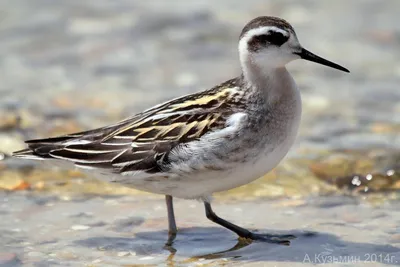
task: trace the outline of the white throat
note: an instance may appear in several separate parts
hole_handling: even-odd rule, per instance
[[[285,65],[296,58],[292,51],[294,46],[299,46],[297,38],[289,32],[274,26],[265,26],[253,29],[252,29],[241,36],[238,47],[241,66],[245,81],[255,90],[263,93],[268,102],[273,102],[277,100],[282,96],[288,93],[292,93],[297,90],[297,88],[292,77],[286,70]],[[289,37],[288,41],[280,46],[273,45],[262,47],[258,50],[252,52],[249,48],[249,42],[256,36],[270,33],[269,31],[279,32],[284,35]]]

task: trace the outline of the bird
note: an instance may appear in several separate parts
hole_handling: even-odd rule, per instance
[[[53,137],[26,141],[27,148],[13,153],[14,157],[37,160],[51,160],[55,162],[69,162],[77,167],[96,172],[100,179],[148,192],[165,195],[168,220],[168,246],[173,243],[177,234],[177,229],[173,205],[173,198],[196,199],[204,202],[206,217],[213,222],[232,231],[242,238],[276,244],[289,245],[293,235],[283,235],[265,234],[243,228],[220,217],[212,210],[211,201],[214,193],[231,189],[250,183],[272,170],[285,156],[294,142],[298,131],[302,110],[300,91],[286,67],[289,62],[299,59],[311,61],[345,72],[349,70],[337,64],[322,58],[302,47],[292,26],[285,19],[269,16],[260,16],[247,23],[241,32],[238,43],[238,50],[241,72],[238,76],[206,90],[173,99],[155,106],[114,124],[92,130]]]

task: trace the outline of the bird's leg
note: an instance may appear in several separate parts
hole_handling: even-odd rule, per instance
[[[227,221],[217,216],[212,209],[210,203],[204,201],[206,215],[208,219],[234,232],[241,237],[254,240],[258,240],[270,243],[286,245],[290,245],[290,240],[296,237],[292,235],[277,235],[261,234],[253,233],[245,229]]]
[[[173,197],[169,195],[166,195],[165,197],[168,215],[168,240],[166,244],[167,246],[171,246],[175,238],[177,233],[177,229],[175,219],[173,205]]]

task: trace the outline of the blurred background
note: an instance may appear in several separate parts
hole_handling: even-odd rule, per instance
[[[163,242],[166,215],[162,196],[151,195],[116,185],[102,183],[76,170],[61,169],[41,163],[11,159],[11,152],[23,148],[25,139],[40,138],[90,129],[113,123],[160,102],[182,95],[206,89],[240,74],[237,47],[238,37],[244,25],[253,18],[262,15],[280,16],[292,24],[303,46],[314,53],[342,65],[352,72],[347,74],[305,61],[297,61],[287,65],[302,92],[303,116],[300,132],[295,146],[278,168],[253,183],[215,196],[219,209],[238,221],[255,206],[275,209],[278,214],[268,215],[268,221],[255,211],[247,219],[251,226],[292,229],[323,226],[324,222],[319,217],[329,207],[337,208],[324,216],[343,223],[343,228],[326,228],[336,233],[335,240],[325,237],[315,242],[315,248],[321,242],[335,245],[341,234],[350,235],[347,228],[349,224],[375,231],[376,235],[368,241],[399,246],[400,144],[400,0],[319,1],[315,0],[295,1],[224,0],[180,1],[87,0],[83,1],[25,0],[1,0],[0,5],[0,200],[2,219],[0,226],[4,238],[0,242],[0,261],[16,264],[35,264],[52,261],[63,265],[72,261],[77,266],[88,263],[95,267],[121,258],[130,263],[152,254],[143,263],[165,263],[165,258],[157,245],[140,254],[137,248],[150,237],[125,243],[120,240],[106,240],[112,248],[99,250],[105,240],[92,240],[74,245],[69,232],[85,231],[87,238],[102,235],[107,230],[109,235],[119,234],[129,236],[135,231],[159,229],[158,244]],[[189,201],[177,201],[178,223],[187,228],[196,225],[203,216],[200,203]],[[185,251],[183,258],[197,255],[198,244],[186,236],[186,242],[178,251]],[[340,244],[360,256],[363,252],[376,253],[375,246]],[[304,251],[298,251],[288,258],[273,258],[283,266],[292,266],[293,261],[301,262]],[[256,265],[272,255],[258,254],[260,247],[251,247],[255,262],[234,262],[239,265]],[[224,250],[208,239],[208,254]],[[231,243],[236,239],[219,228],[212,233],[227,237]],[[216,264],[222,257],[206,258],[209,264]],[[53,240],[51,234],[56,231],[64,238]],[[195,238],[204,238],[209,231],[205,230]],[[351,239],[366,238],[360,232]],[[187,210],[196,207],[196,213],[187,214]],[[72,245],[71,250],[57,249]],[[293,216],[290,220],[279,212]],[[305,221],[300,225],[294,225],[295,221]],[[35,235],[39,228],[45,232]],[[230,211],[240,209],[233,216]],[[311,216],[315,221],[307,223]],[[372,220],[374,225],[365,225]]]

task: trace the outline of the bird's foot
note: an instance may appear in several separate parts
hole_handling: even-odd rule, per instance
[[[169,232],[168,234],[168,238],[166,243],[165,246],[170,247],[171,247],[176,237],[177,233],[178,232]]]
[[[290,240],[296,238],[296,236],[292,235],[280,235],[267,234],[249,233],[251,234],[245,237],[252,240],[264,242],[274,244],[284,245],[289,246],[290,244]]]

